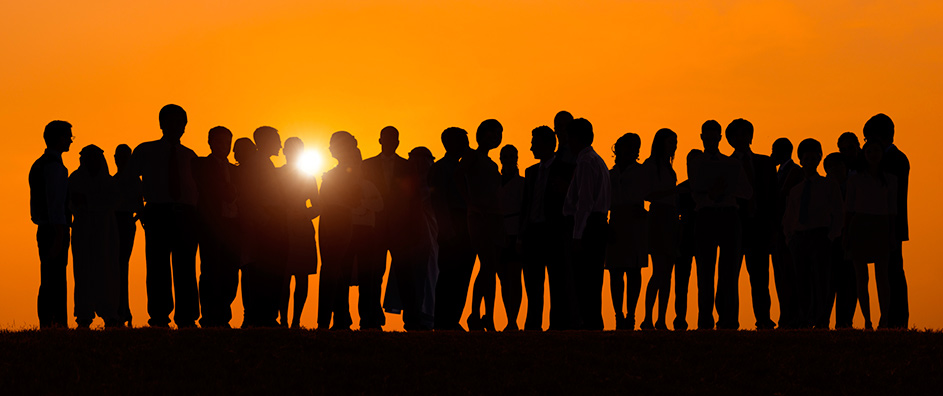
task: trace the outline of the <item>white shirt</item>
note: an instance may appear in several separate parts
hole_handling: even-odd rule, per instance
[[[149,204],[184,204],[196,206],[198,195],[195,183],[192,177],[191,166],[192,159],[197,155],[191,150],[178,142],[172,142],[163,138],[159,140],[142,143],[135,148],[130,159],[129,169],[132,175],[141,176],[142,180],[144,200]],[[172,197],[170,185],[171,181],[177,181],[179,188],[179,197]],[[173,165],[176,166],[177,176],[173,177],[169,174]],[[176,164],[170,164],[171,157],[175,160]]]
[[[572,238],[581,240],[588,218],[594,213],[606,215],[610,209],[611,187],[608,168],[603,160],[590,146],[581,150],[577,158],[574,174],[563,207],[563,215],[574,217],[574,226]]]

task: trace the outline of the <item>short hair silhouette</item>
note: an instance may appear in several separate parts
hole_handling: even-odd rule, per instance
[[[130,155],[133,151],[128,144],[118,144],[120,145],[116,146],[115,153],[116,155],[121,154],[125,154]]]
[[[188,122],[187,113],[181,106],[174,104],[168,104],[161,108],[159,115],[159,125],[164,134],[173,133],[178,138],[182,135],[184,129]]]
[[[233,145],[233,152],[234,158],[238,164],[243,164],[248,161],[255,155],[256,147],[252,140],[245,137],[243,137],[236,140]]]
[[[431,162],[435,159],[433,155],[430,150],[426,147],[422,146],[419,146],[412,149],[408,154],[409,160],[418,159],[425,159]]]
[[[390,136],[397,139],[399,138],[399,133],[398,129],[393,126],[387,126],[383,128],[382,128],[380,132],[380,136],[382,140],[385,136]]]
[[[507,144],[501,148],[499,155],[499,159],[501,163],[504,163],[506,159],[510,160],[513,156],[513,162],[516,163],[518,158],[519,153],[517,148],[511,144]]]
[[[539,142],[539,144],[551,146],[554,151],[556,148],[556,135],[553,129],[548,126],[544,125],[533,129],[532,132],[532,137],[535,142]]]
[[[720,134],[722,130],[721,125],[715,120],[707,120],[702,124],[701,131],[703,133],[715,133]]]
[[[253,139],[257,145],[260,140],[269,139],[273,137],[278,134],[278,130],[272,127],[268,126],[262,126],[258,128],[253,132]]]
[[[834,152],[829,154],[824,158],[823,162],[823,166],[827,173],[832,167],[840,165],[844,166],[844,160],[840,153]]]
[[[441,135],[441,140],[446,152],[460,152],[468,148],[468,144],[467,131],[461,128],[455,127],[449,127],[444,130]]]
[[[748,139],[752,142],[752,139],[754,135],[754,128],[753,124],[749,121],[742,118],[738,118],[729,123],[726,129],[728,134],[732,132],[739,133],[741,138]]]
[[[44,129],[43,138],[47,147],[53,145],[60,139],[72,137],[72,126],[69,122],[58,120],[54,120],[47,124]]]
[[[500,145],[502,138],[503,127],[499,121],[495,119],[487,119],[480,124],[476,133],[476,140],[479,145],[484,145],[489,149],[493,149]]]
[[[216,139],[227,136],[231,138],[232,134],[230,130],[223,126],[217,126],[210,129],[208,133],[208,141],[212,142]]]
[[[287,157],[302,153],[304,149],[304,143],[300,138],[296,137],[288,137],[284,142],[283,152]]]
[[[793,145],[789,139],[784,137],[776,139],[773,143],[772,148],[773,153],[782,153],[787,159],[791,157],[794,149]]]
[[[569,112],[564,110],[557,113],[554,118],[554,124],[555,128],[561,126],[565,128],[568,124],[574,120],[573,115]]]
[[[797,155],[801,162],[801,160],[805,154],[810,153],[817,153],[821,155],[823,152],[821,143],[815,139],[812,138],[808,138],[801,141],[797,149]]]
[[[856,134],[852,132],[848,131],[841,134],[837,141],[837,145],[840,147],[846,144],[854,144],[858,148],[860,148],[860,142]]]
[[[594,140],[594,134],[592,124],[586,118],[576,118],[568,125],[568,131],[571,141],[578,146],[591,146]],[[578,153],[574,153],[575,156]]]
[[[873,116],[865,123],[863,130],[863,134],[866,140],[872,140],[879,139],[884,145],[888,145],[893,142],[894,132],[894,124],[890,117],[882,113]]]

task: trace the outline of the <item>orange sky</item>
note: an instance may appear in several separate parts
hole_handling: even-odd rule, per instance
[[[767,154],[774,139],[816,137],[831,152],[841,131],[860,132],[865,121],[876,112],[888,113],[897,125],[896,143],[912,160],[910,216],[912,241],[903,246],[910,290],[912,326],[943,329],[943,305],[938,304],[943,273],[932,250],[941,239],[934,225],[943,221],[940,205],[932,204],[942,191],[928,161],[942,143],[938,106],[943,100],[943,5],[937,2],[819,1],[391,1],[194,1],[126,2],[118,0],[78,2],[40,1],[4,3],[0,8],[0,115],[10,150],[0,160],[5,192],[0,198],[0,247],[7,255],[0,277],[0,328],[23,328],[38,325],[34,304],[40,277],[34,227],[29,219],[27,172],[43,149],[42,127],[53,118],[72,122],[77,140],[64,162],[71,171],[77,167],[80,147],[95,143],[110,153],[118,143],[135,144],[160,137],[156,114],[163,104],[178,103],[189,112],[190,123],[183,142],[201,155],[207,154],[206,130],[222,124],[244,137],[261,124],[275,126],[284,137],[300,136],[309,147],[324,147],[331,132],[345,129],[357,136],[366,157],[379,151],[378,130],[391,124],[401,129],[401,155],[417,145],[427,145],[438,158],[443,152],[437,135],[449,125],[473,131],[482,119],[497,118],[505,125],[505,141],[520,148],[522,168],[534,162],[528,151],[530,129],[550,122],[561,108],[594,122],[597,151],[611,164],[610,146],[620,134],[631,131],[642,135],[644,159],[655,131],[666,126],[679,133],[678,178],[684,179],[683,152],[701,146],[697,136],[703,120],[747,118],[756,126],[754,151]],[[145,323],[143,236],[140,229],[131,269],[131,308],[137,324]],[[741,276],[741,324],[753,327],[746,273]],[[302,324],[315,327],[317,276]],[[614,326],[611,304],[605,291],[604,315],[608,329]],[[402,328],[399,316],[388,315],[389,329]],[[688,322],[694,324],[695,310],[689,311]],[[241,315],[239,299],[233,308]]]

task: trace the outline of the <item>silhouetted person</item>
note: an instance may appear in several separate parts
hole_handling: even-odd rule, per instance
[[[738,200],[742,234],[741,261],[745,261],[751,287],[752,304],[757,329],[773,329],[777,324],[770,319],[771,298],[769,292],[770,258],[775,227],[779,222],[775,220],[778,195],[776,164],[770,157],[752,152],[751,146],[754,134],[754,126],[746,119],[736,119],[726,127],[726,139],[734,151],[730,156],[741,163],[753,191],[752,198]]]
[[[70,241],[70,228],[72,217],[67,207],[68,171],[61,160],[62,153],[69,151],[73,138],[70,123],[56,120],[46,125],[43,135],[46,147],[43,155],[33,163],[29,173],[30,199],[30,213],[32,222],[37,225],[37,241],[40,260],[41,280],[37,302],[37,309],[41,328],[59,327],[68,328],[67,299],[67,283],[66,268],[68,264],[68,253]]]
[[[880,328],[890,328],[891,300],[892,296],[888,268],[891,246],[895,236],[892,234],[894,217],[898,211],[897,198],[897,177],[881,169],[884,150],[878,142],[869,140],[862,150],[868,167],[849,177],[845,205],[848,218],[847,236],[844,242],[848,248],[855,268],[857,296],[865,321],[865,329],[873,329],[871,318],[869,291],[868,263],[875,263],[875,276],[881,313]]]
[[[861,145],[857,136],[852,132],[844,132],[839,137],[837,141],[837,145],[840,154],[844,161],[849,173],[856,173],[867,169],[867,164],[861,150]]]
[[[501,144],[503,128],[497,120],[489,119],[480,124],[476,133],[477,149],[461,158],[458,173],[458,183],[468,206],[468,224],[471,243],[479,259],[479,271],[473,285],[471,314],[467,320],[469,330],[485,330],[494,331],[494,308],[496,277],[496,271],[500,264],[500,246],[504,243],[503,222],[499,202],[501,179],[497,164],[489,158],[489,152]],[[486,314],[481,316],[481,305],[484,299]]]
[[[866,141],[875,141],[885,150],[881,162],[881,170],[897,177],[897,210],[893,225],[894,233],[891,243],[888,266],[888,275],[890,283],[890,309],[888,313],[888,321],[884,321],[882,313],[882,324],[892,328],[906,329],[909,325],[909,308],[906,278],[903,266],[902,243],[909,240],[908,212],[907,207],[910,164],[907,156],[894,145],[894,123],[887,115],[879,114],[872,117],[864,126],[863,133]]]
[[[690,191],[690,181],[686,180],[678,185],[678,204],[680,231],[679,255],[675,263],[674,279],[675,283],[675,310],[676,316],[673,322],[674,331],[688,330],[688,324],[686,319],[688,304],[688,287],[690,282],[691,268],[694,261],[697,246],[696,237],[696,204]],[[687,156],[689,163],[690,159],[703,154],[702,150],[694,149],[689,152]]]
[[[515,331],[520,329],[517,323],[522,299],[522,260],[519,250],[518,240],[521,226],[521,214],[524,184],[524,178],[520,176],[518,165],[518,149],[512,145],[506,145],[500,150],[501,174],[500,205],[503,218],[505,241],[500,253],[500,267],[497,272],[501,284],[502,296],[508,319],[508,324],[503,331]]]
[[[779,138],[773,142],[770,158],[777,165],[776,178],[776,198],[775,211],[773,217],[773,242],[771,259],[774,272],[774,281],[780,308],[779,327],[783,329],[796,327],[797,308],[794,302],[795,278],[795,269],[791,253],[787,245],[782,227],[782,220],[785,210],[787,190],[785,186],[789,174],[794,171],[799,172],[799,166],[792,160],[793,144],[786,138]]]
[[[441,133],[441,140],[446,152],[444,156],[433,164],[429,171],[429,181],[431,192],[431,202],[435,211],[438,228],[438,262],[439,276],[436,284],[434,317],[436,330],[464,330],[460,323],[466,300],[470,281],[475,261],[475,254],[469,240],[466,203],[456,184],[456,172],[460,160],[470,149],[466,131],[460,128],[450,127]]]
[[[288,248],[287,263],[287,276],[295,279],[293,310],[291,324],[291,328],[300,328],[301,316],[307,299],[309,286],[308,279],[310,274],[316,274],[318,262],[315,231],[312,221],[320,215],[320,204],[317,181],[314,176],[302,169],[299,161],[304,152],[304,145],[300,138],[292,137],[285,140],[283,152],[286,158],[286,164],[278,169],[284,191],[285,204],[287,212]],[[288,321],[289,287],[283,289],[279,311],[282,325],[286,325]]]
[[[805,139],[798,145],[797,154],[802,168],[803,180],[789,191],[783,226],[787,242],[792,252],[796,270],[796,287],[795,292],[798,314],[797,327],[802,328],[828,328],[831,301],[828,297],[828,283],[830,275],[830,250],[831,242],[841,235],[841,230],[844,219],[840,190],[838,184],[817,174],[817,168],[822,158],[821,144],[814,139]]]
[[[128,166],[132,152],[131,148],[125,144],[121,144],[116,147],[114,158],[117,170],[113,178],[118,190],[120,198],[115,213],[118,230],[119,245],[118,278],[118,319],[120,323],[124,324],[128,327],[132,327],[132,316],[129,305],[129,287],[128,283],[130,260],[137,228],[136,223],[143,209],[143,190],[140,178],[131,174]]]
[[[233,177],[235,167],[228,160],[232,145],[232,134],[226,127],[218,126],[208,131],[208,143],[212,152],[208,156],[195,158],[192,163],[193,177],[199,193],[197,208],[199,215],[199,235],[200,275],[199,282],[200,298],[203,316],[200,321],[201,327],[230,327],[229,323],[232,318],[231,306],[236,297],[239,281],[239,272],[240,247],[236,190]]]
[[[554,132],[556,135],[559,142],[555,156],[562,161],[571,164],[575,164],[577,153],[572,152],[568,129],[569,125],[574,119],[571,113],[567,111],[559,111],[554,118]]]
[[[160,128],[164,132],[161,139],[140,144],[134,149],[130,162],[131,175],[141,176],[145,205],[141,220],[145,231],[146,249],[147,286],[149,325],[153,327],[168,327],[170,320],[170,313],[174,311],[174,321],[178,327],[195,327],[200,314],[199,300],[195,266],[197,246],[197,218],[195,206],[197,202],[197,190],[192,177],[191,162],[197,155],[179,142],[187,123],[187,113],[179,106],[170,103],[162,108],[159,115]]]
[[[242,273],[240,279],[242,291],[241,292],[244,310],[244,316],[243,327],[251,327],[255,325],[250,314],[248,323],[245,319],[245,313],[256,309],[258,298],[253,286],[252,270],[248,268],[250,263],[259,255],[259,242],[256,237],[255,216],[250,215],[259,211],[258,194],[254,194],[254,187],[258,158],[257,148],[251,139],[243,137],[236,140],[233,144],[233,156],[236,162],[236,167],[231,171],[232,182],[236,191],[236,205],[238,229],[237,228],[239,247],[239,268]]]
[[[576,167],[563,207],[563,214],[572,218],[571,265],[575,287],[579,316],[582,322],[580,328],[588,330],[603,330],[603,323],[601,313],[601,303],[606,244],[608,239],[608,224],[607,220],[611,197],[611,187],[608,170],[605,163],[592,147],[594,135],[592,125],[587,119],[579,118],[570,123],[567,129],[569,133],[571,152],[576,154]]]
[[[523,270],[527,301],[527,311],[524,330],[540,331],[543,327],[544,291],[545,277],[549,277],[550,303],[550,329],[555,330],[573,329],[574,324],[572,300],[572,278],[565,248],[572,234],[562,211],[563,205],[572,177],[574,165],[557,159],[554,153],[556,142],[554,132],[549,126],[541,126],[532,131],[531,151],[539,163],[525,169],[525,182],[522,213],[523,219],[521,234],[523,254]]]
[[[648,267],[648,231],[647,212],[644,207],[644,196],[648,188],[642,165],[638,163],[641,141],[639,135],[632,133],[626,133],[616,141],[613,151],[615,155],[615,164],[609,171],[612,195],[609,222],[611,233],[606,249],[606,258],[605,267],[609,270],[611,298],[614,310],[617,330],[635,330],[635,314],[641,288],[641,268]]]
[[[850,258],[846,254],[843,240],[848,237],[847,227],[843,227],[841,236],[832,241],[830,252],[831,275],[829,281],[827,301],[830,310],[834,300],[836,322],[835,329],[848,329],[852,327],[853,319],[857,304],[856,282],[854,266]],[[840,185],[843,201],[847,191],[848,169],[843,158],[840,153],[830,153],[823,161],[823,167],[826,173],[826,178]],[[846,212],[846,226],[848,222],[847,210]],[[826,316],[831,317],[831,312]]]
[[[717,328],[722,329],[739,329],[739,307],[738,282],[741,263],[741,224],[738,217],[738,199],[749,199],[752,195],[752,190],[740,162],[720,153],[721,127],[717,121],[709,120],[702,125],[701,138],[705,153],[688,161],[688,171],[692,194],[696,204],[697,227],[696,231],[697,247],[696,257],[698,292],[698,328],[704,330],[712,329],[714,325],[713,309],[715,305],[718,313]],[[714,290],[715,268],[717,273],[716,304]]]
[[[120,325],[117,308],[119,300],[118,287],[118,262],[119,246],[117,224],[115,218],[115,211],[119,197],[117,187],[109,172],[102,149],[90,144],[80,151],[80,167],[69,176],[69,207],[74,216],[72,227],[73,272],[75,281],[74,298],[75,303],[74,312],[78,327],[87,329],[97,315],[103,319],[106,327],[115,327]]]
[[[680,229],[676,189],[677,177],[672,165],[677,146],[677,135],[669,129],[664,128],[657,131],[653,139],[650,157],[643,162],[645,200],[650,202],[648,218],[648,229],[649,251],[652,261],[653,272],[646,289],[645,310],[645,318],[639,326],[643,329],[651,329],[668,330],[665,322],[670,294],[671,278],[673,267],[678,254],[678,245]],[[657,322],[653,325],[653,309],[657,297],[659,304]]]

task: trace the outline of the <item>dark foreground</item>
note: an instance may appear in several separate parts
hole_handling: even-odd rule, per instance
[[[579,332],[498,334],[337,332],[270,330],[173,330],[139,329],[107,331],[0,332],[0,394],[63,394],[67,393],[142,394],[322,394],[326,393],[457,394],[943,394],[943,332],[782,331],[760,332]]]

